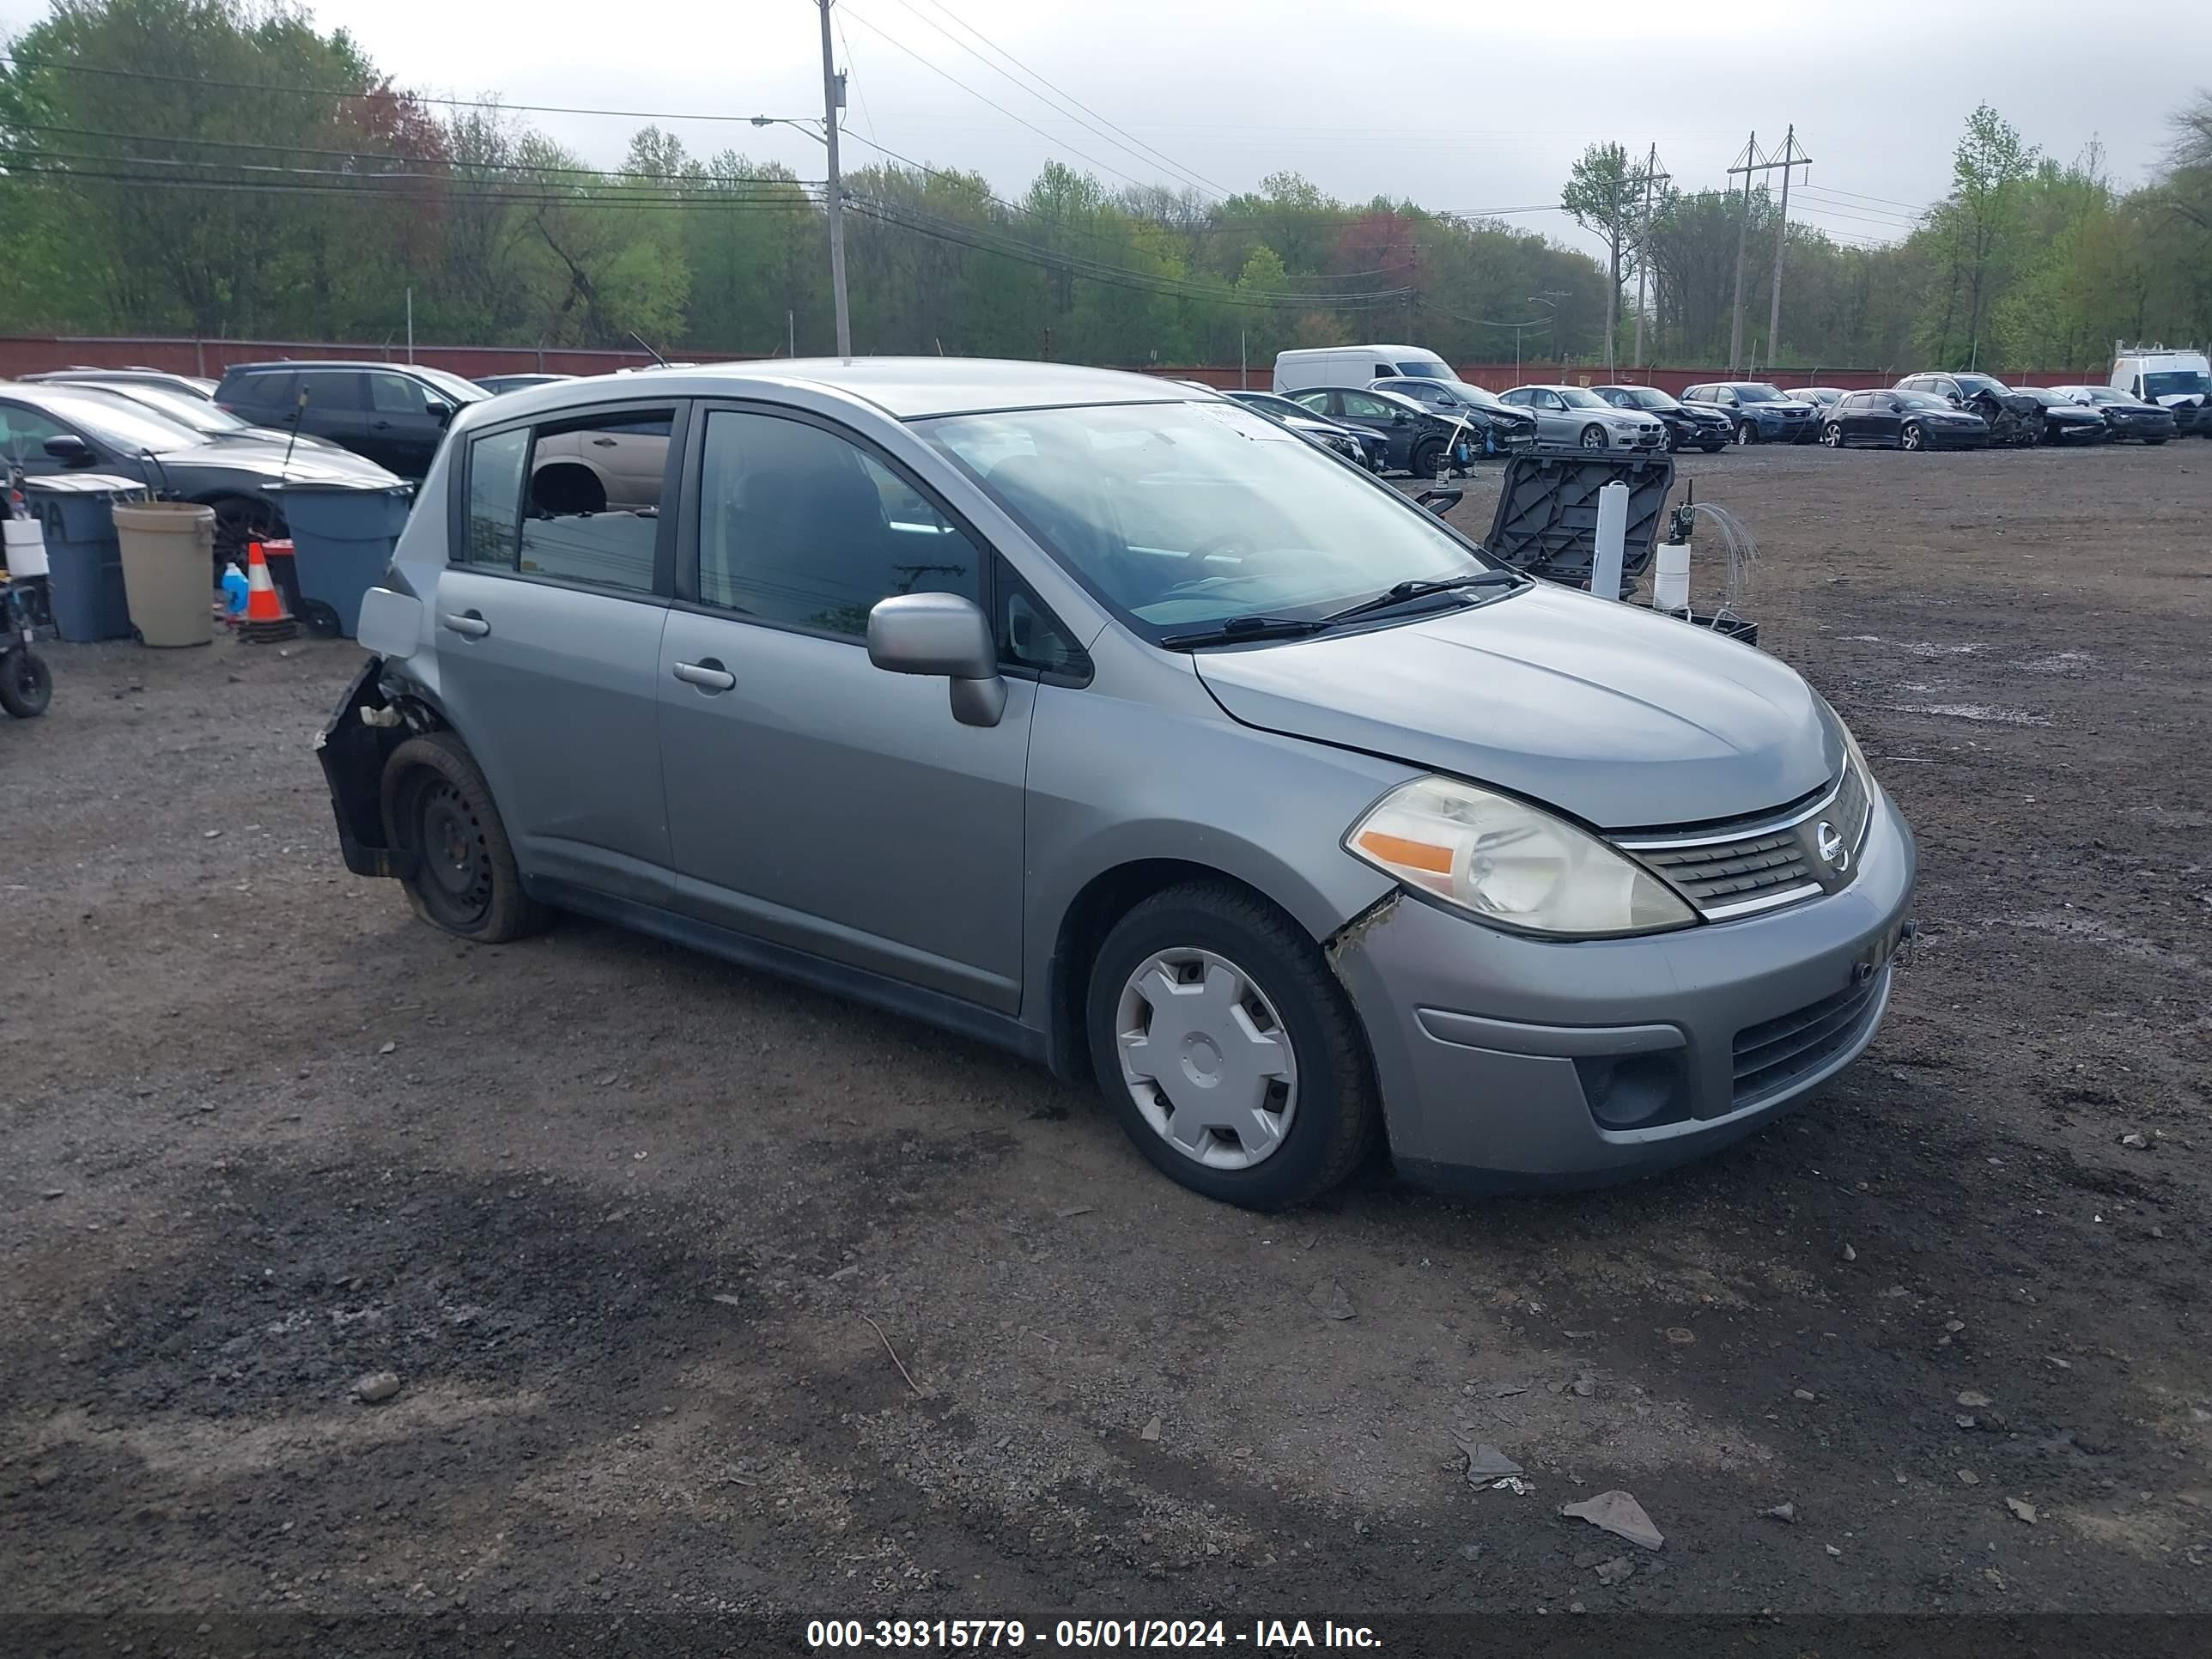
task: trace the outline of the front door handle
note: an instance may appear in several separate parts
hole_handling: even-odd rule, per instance
[[[370,422],[372,430],[381,431],[389,429],[392,423],[386,420],[380,419]]]
[[[489,635],[491,631],[490,624],[474,611],[465,613],[443,613],[441,617],[441,627],[467,638],[476,639]]]
[[[602,435],[595,438],[592,441],[594,447],[616,447],[617,440],[610,436]]]
[[[697,663],[678,662],[674,665],[672,672],[677,679],[712,694],[732,690],[737,683],[734,675],[726,671],[718,660],[709,658]]]

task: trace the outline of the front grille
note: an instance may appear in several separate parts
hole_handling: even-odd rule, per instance
[[[1855,860],[1869,821],[1871,801],[1858,769],[1847,764],[1837,785],[1774,812],[1691,829],[1615,836],[1613,843],[1642,860],[1684,896],[1707,921],[1722,921],[1811,897],[1848,872],[1818,861],[1818,825],[1827,823]]]
[[[1739,1030],[1732,1048],[1733,1105],[1742,1108],[1778,1093],[1817,1071],[1863,1036],[1878,1006],[1891,969],[1887,967],[1838,993],[1789,1013]]]

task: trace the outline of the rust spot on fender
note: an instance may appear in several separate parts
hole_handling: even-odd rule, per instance
[[[1325,954],[1333,969],[1340,971],[1343,957],[1360,945],[1368,933],[1390,919],[1405,897],[1402,891],[1394,890],[1344,926],[1324,945]]]

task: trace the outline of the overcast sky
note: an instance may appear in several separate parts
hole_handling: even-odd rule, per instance
[[[2069,160],[2100,139],[2115,178],[2133,184],[2154,167],[2168,139],[2167,116],[2212,76],[2212,0],[1780,0],[1754,7],[1676,0],[1584,0],[1528,6],[1327,0],[838,0],[838,62],[851,70],[848,167],[878,158],[867,139],[919,161],[981,170],[1001,195],[1018,194],[1048,155],[1092,171],[1111,186],[1131,178],[1231,192],[1291,169],[1344,199],[1405,196],[1439,210],[1528,209],[1555,203],[1569,163],[1590,142],[1614,138],[1639,154],[1651,143],[1680,187],[1717,185],[1752,129],[1775,152],[1791,122],[1814,164],[1793,185],[1792,213],[1842,239],[1893,240],[1948,183],[1949,154],[1966,112],[1984,99],[2051,155]],[[706,114],[800,116],[821,112],[818,12],[809,0],[319,0],[308,8],[321,26],[348,27],[378,64],[416,91],[539,104]],[[731,148],[822,177],[821,144],[793,129],[694,119],[666,121],[696,154]],[[532,112],[527,118],[592,161],[612,162],[641,120]],[[1588,246],[1561,214],[1534,210],[1510,220]],[[12,32],[46,13],[34,0],[0,0],[0,19]]]

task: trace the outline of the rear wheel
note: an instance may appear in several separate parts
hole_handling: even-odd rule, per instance
[[[1925,439],[1923,430],[1917,422],[1907,422],[1902,429],[1899,441],[1901,447],[1906,451],[1917,452],[1925,448]]]
[[[1586,450],[1603,450],[1609,447],[1607,433],[1602,427],[1595,423],[1592,423],[1583,429],[1580,434],[1580,447]]]
[[[1255,895],[1211,883],[1171,888],[1137,905],[1110,931],[1093,964],[1086,1014],[1093,1070],[1126,1132],[1157,1169],[1206,1197],[1255,1209],[1277,1209],[1309,1201],[1346,1179],[1374,1144],[1381,1112],[1356,1015],[1315,943],[1289,918]]]
[[[481,772],[458,738],[441,731],[410,738],[396,748],[386,764],[383,789],[386,829],[393,848],[415,855],[415,871],[403,884],[419,917],[446,931],[481,943],[501,943],[522,936],[543,924],[544,910],[525,893],[510,842]]]
[[[41,656],[28,647],[18,647],[0,655],[0,708],[16,719],[31,719],[42,714],[50,704],[52,692],[52,672]]]
[[[224,567],[233,563],[245,565],[250,542],[268,539],[276,536],[281,520],[270,505],[246,497],[224,497],[209,503],[216,515],[214,552],[217,581]]]

